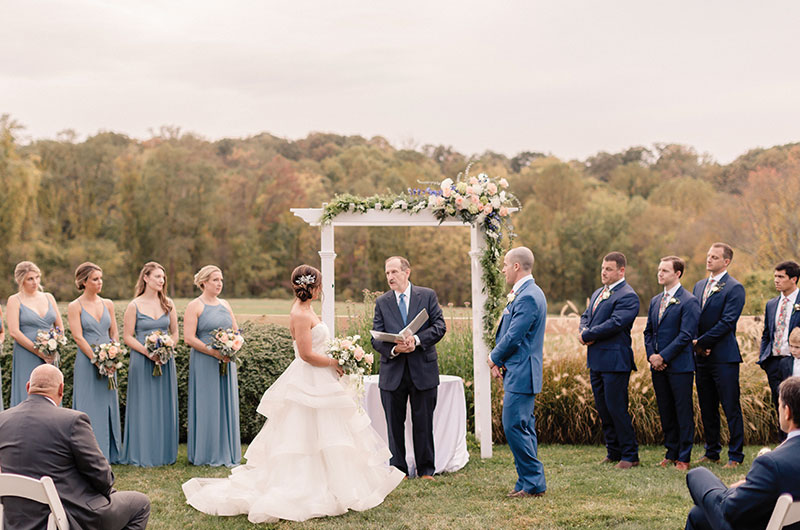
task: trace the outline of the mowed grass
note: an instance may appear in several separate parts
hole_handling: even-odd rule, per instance
[[[350,512],[342,516],[310,520],[300,523],[284,521],[262,528],[347,529],[353,528],[430,529],[461,529],[465,528],[552,529],[572,528],[671,529],[683,528],[686,516],[692,505],[685,483],[685,472],[657,467],[665,451],[659,446],[640,447],[641,466],[627,471],[617,470],[610,466],[597,464],[605,454],[604,448],[597,446],[540,445],[539,455],[544,464],[548,488],[544,498],[508,499],[504,496],[513,486],[516,479],[512,456],[507,445],[495,446],[493,459],[481,460],[474,439],[470,438],[470,462],[460,471],[439,476],[435,482],[416,480],[403,481],[377,508],[364,512]],[[147,469],[125,466],[114,466],[118,489],[133,489],[148,493],[153,505],[149,528],[240,529],[253,528],[245,516],[215,517],[199,513],[186,503],[180,485],[191,477],[226,477],[230,471],[224,468],[196,467],[188,465],[185,445],[181,445],[177,465]],[[711,466],[727,485],[743,477],[759,447],[746,447],[745,465],[740,470],[724,470],[718,466]],[[702,455],[702,447],[694,447],[694,459]]]

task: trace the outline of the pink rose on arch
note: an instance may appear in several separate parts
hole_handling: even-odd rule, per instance
[[[487,204],[483,206],[483,213],[488,214],[492,213],[493,209],[492,205],[491,204]]]
[[[451,188],[446,188],[442,190],[442,193],[443,197],[448,198],[451,196],[452,190]]]
[[[508,181],[504,178],[501,178],[499,181],[499,185],[503,188],[507,188],[509,185]]]
[[[437,196],[435,199],[435,205],[440,207],[444,205],[444,198],[440,196]]]
[[[362,347],[357,345],[354,351],[354,358],[358,361],[359,361],[364,357],[365,353]]]
[[[481,201],[479,196],[477,195],[472,195],[470,198],[472,203],[477,205],[481,204]]]
[[[466,190],[466,194],[468,195],[471,195],[475,193],[473,186],[469,185],[471,186],[467,186]]]
[[[479,181],[477,177],[473,176],[471,176],[469,181],[471,185],[475,185],[479,184]]]
[[[498,190],[496,185],[491,182],[487,184],[487,191],[492,195],[496,194]]]
[[[498,213],[502,217],[508,216],[508,208],[504,206],[502,207],[501,207]]]
[[[457,196],[455,199],[455,203],[457,208],[460,209],[464,209],[465,205],[465,200],[463,196]]]
[[[372,365],[374,361],[374,357],[372,353],[368,353],[364,355],[364,357],[365,361],[369,364]]]

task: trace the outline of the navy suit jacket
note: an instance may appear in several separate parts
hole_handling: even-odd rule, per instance
[[[733,488],[712,490],[705,495],[703,503],[721,503],[721,509],[725,519],[735,529],[765,529],[778,497],[784,493],[790,493],[795,500],[800,498],[800,437],[793,437],[774,450],[755,459],[743,485]],[[786,528],[799,528],[799,523]]]
[[[644,332],[645,347],[648,359],[654,354],[660,354],[667,365],[666,372],[671,373],[679,373],[694,372],[695,368],[692,341],[696,335],[700,309],[699,301],[694,296],[681,286],[672,298],[678,301],[667,306],[659,323],[658,315],[660,306],[664,293],[657,295],[651,299],[646,326]]]
[[[497,366],[507,368],[503,379],[504,389],[509,392],[529,394],[538,394],[542,390],[543,344],[546,325],[547,303],[544,293],[534,280],[528,280],[519,289],[514,299],[504,310],[496,336],[496,345],[490,354],[492,360]]]
[[[772,352],[772,344],[774,336],[776,324],[776,315],[777,305],[780,299],[780,295],[770,300],[766,304],[764,320],[764,328],[761,342],[759,360],[756,362],[759,364],[768,358]],[[789,331],[800,325],[800,312],[790,308],[791,314],[789,325]],[[797,297],[798,303],[800,303],[800,296]]]
[[[395,391],[399,386],[407,363],[413,384],[419,391],[434,388],[439,385],[438,358],[435,344],[442,339],[446,331],[446,324],[435,292],[428,288],[412,285],[407,315],[409,322],[424,308],[428,314],[428,319],[416,333],[421,342],[413,352],[399,354],[390,360],[391,350],[396,344],[372,339],[372,347],[381,354],[379,377],[379,389]],[[394,291],[390,290],[377,298],[372,329],[391,333],[398,333],[405,327],[399,309]]]
[[[593,314],[591,310],[597,297],[601,294],[603,288],[597,289],[592,295],[588,306],[580,320],[581,335],[584,342],[595,342],[587,347],[587,365],[590,370],[609,372],[628,372],[636,370],[631,343],[631,329],[639,310],[640,303],[637,293],[624,281],[612,289],[608,298],[600,302]]]
[[[739,282],[726,272],[717,285],[719,290],[709,295],[705,305],[701,307],[697,336],[697,348],[710,349],[711,353],[706,357],[697,357],[703,363],[738,363],[743,362],[735,335],[738,321],[745,303],[745,289]],[[693,294],[700,302],[709,279],[707,278],[697,282],[694,287]]]

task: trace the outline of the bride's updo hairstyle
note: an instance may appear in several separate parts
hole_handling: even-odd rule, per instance
[[[319,288],[321,284],[321,274],[319,270],[309,265],[300,265],[293,270],[291,277],[291,282],[295,297],[304,302],[311,299],[315,290]]]

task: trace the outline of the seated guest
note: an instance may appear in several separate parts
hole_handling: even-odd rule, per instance
[[[114,477],[108,462],[101,452],[86,413],[59,407],[63,396],[63,374],[51,364],[43,364],[34,369],[26,386],[28,398],[17,406],[0,413],[0,467],[3,473],[13,473],[38,479],[45,475],[52,478],[69,520],[70,528],[88,528],[109,530],[145,528],[150,514],[150,502],[146,495],[131,491],[117,491],[113,490]],[[22,529],[45,528],[49,510],[46,505],[25,499],[6,496],[4,500],[4,523],[7,528]]]
[[[733,484],[728,488],[709,470],[701,467],[690,471],[687,477],[687,484],[695,506],[690,510],[685,529],[762,529],[766,527],[778,497],[785,493],[791,494],[795,500],[800,499],[800,445],[800,377],[790,377],[779,385],[779,417],[781,429],[788,434],[786,441],[774,450],[756,458],[745,479]],[[785,528],[800,529],[800,523]]]

